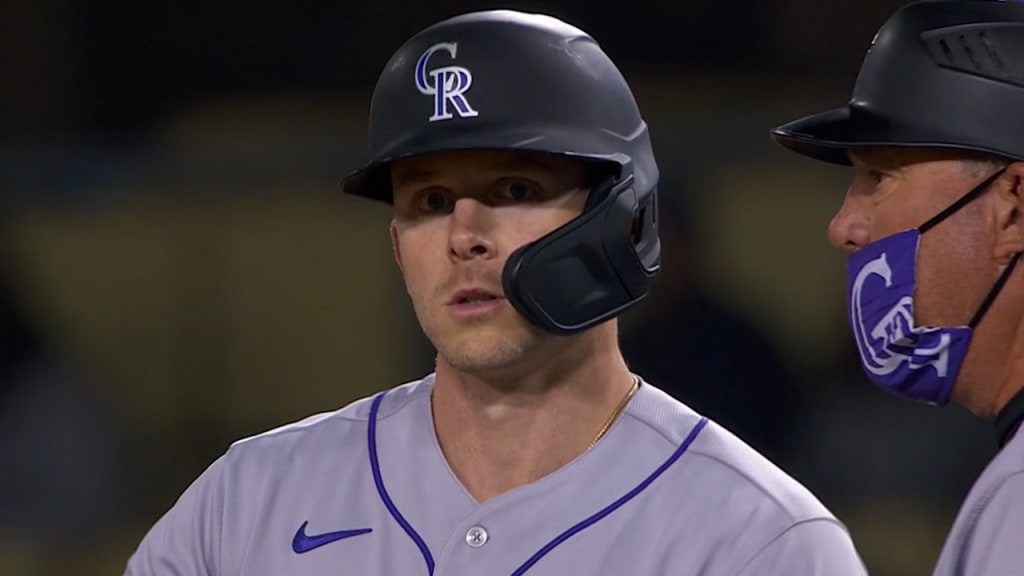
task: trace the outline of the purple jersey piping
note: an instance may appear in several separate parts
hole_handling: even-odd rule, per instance
[[[683,455],[707,423],[707,419],[702,417],[694,427],[683,442],[669,458],[657,469],[639,484],[623,496],[603,509],[571,527],[544,546],[513,572],[512,576],[521,576],[544,556],[566,540],[599,521],[636,496],[645,489],[658,477]]]
[[[370,465],[378,493],[385,506],[394,518],[414,542],[423,556],[428,570],[428,575],[433,576],[435,564],[429,549],[421,537],[402,515],[392,501],[383,483],[378,460],[376,444],[376,422],[379,405],[386,393],[385,391],[378,394],[373,400],[370,410],[368,428],[368,438]]]

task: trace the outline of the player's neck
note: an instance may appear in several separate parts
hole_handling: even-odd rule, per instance
[[[439,359],[433,399],[434,424],[438,440],[450,467],[470,494],[479,502],[537,480],[560,468],[587,450],[603,426],[630,390],[634,380],[615,344],[609,349],[591,354],[582,360],[555,358],[544,367],[520,378],[520,386],[509,386],[507,381],[495,384],[475,376],[457,371]]]

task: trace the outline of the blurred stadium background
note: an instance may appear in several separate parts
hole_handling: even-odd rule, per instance
[[[393,0],[165,2],[0,1],[0,377],[0,575],[118,574],[144,532],[201,470],[236,440],[420,376],[431,369],[432,352],[420,333],[392,261],[384,207],[340,196],[335,183],[364,160],[366,116],[373,81],[394,49],[411,34],[436,20],[471,9],[505,7],[547,12],[577,24],[596,37],[629,78],[650,126],[662,173],[665,239],[664,276],[652,298],[623,319],[623,345],[639,373],[732,428],[810,487],[848,526],[873,575],[928,574],[961,498],[996,446],[992,428],[955,407],[938,410],[885,395],[861,376],[844,318],[844,260],[826,244],[824,230],[845,186],[846,172],[782,152],[767,136],[773,124],[844,103],[873,32],[901,2],[792,0],[573,2],[444,0],[405,4]]]

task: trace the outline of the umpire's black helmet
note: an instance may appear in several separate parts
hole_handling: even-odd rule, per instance
[[[789,122],[770,131],[776,141],[794,151],[830,163],[851,164],[846,151],[851,147],[880,145],[939,147],[972,150],[1020,160],[1024,158],[1024,2],[994,0],[926,0],[909,4],[895,12],[877,33],[865,57],[850,100],[846,106]]]
[[[619,70],[589,34],[551,16],[494,10],[460,15],[435,24],[414,35],[391,57],[376,84],[370,107],[368,164],[342,181],[343,191],[391,203],[390,164],[395,159],[437,151],[468,149],[494,149],[539,152],[573,157],[607,166],[610,176],[592,190],[583,213],[571,222],[509,255],[503,274],[504,295],[531,322],[553,333],[574,333],[611,318],[644,298],[658,272],[660,247],[656,225],[656,190],[659,174],[646,126],[630,89]]]

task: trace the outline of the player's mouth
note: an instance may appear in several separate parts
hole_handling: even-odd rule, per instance
[[[448,303],[449,310],[455,315],[461,317],[478,317],[492,312],[500,306],[504,298],[498,294],[482,289],[463,289],[455,292]]]

